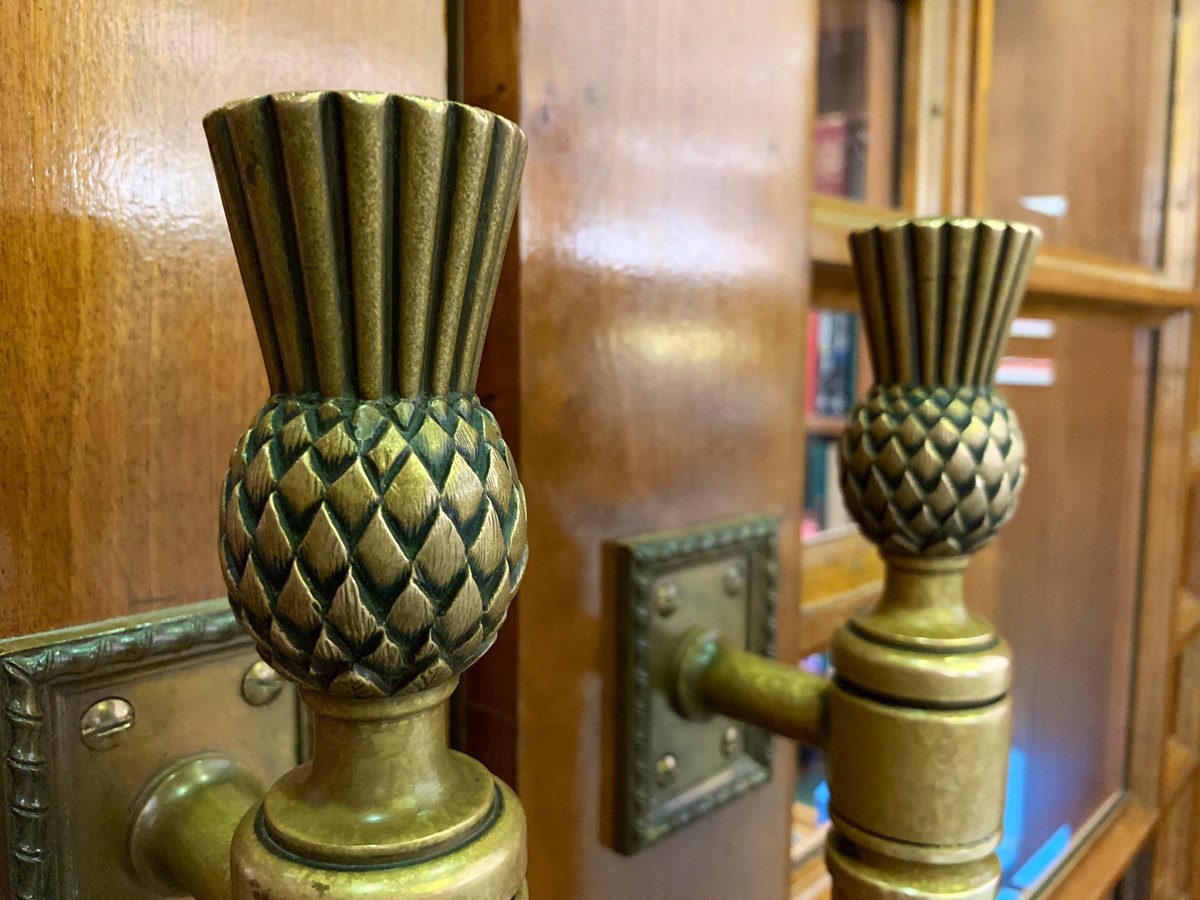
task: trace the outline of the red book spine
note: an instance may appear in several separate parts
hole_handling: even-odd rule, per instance
[[[814,189],[817,194],[841,197],[846,196],[848,187],[848,171],[847,156],[849,140],[849,124],[844,113],[837,112],[818,116],[815,123],[813,141]]]

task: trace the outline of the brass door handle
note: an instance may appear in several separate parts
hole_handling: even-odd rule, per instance
[[[982,898],[995,896],[1001,871],[994,851],[999,842],[1010,734],[1010,650],[987,621],[967,610],[962,579],[969,555],[989,541],[1012,514],[1025,471],[1023,440],[1014,415],[993,387],[994,375],[1041,236],[1032,227],[991,221],[935,218],[882,226],[851,235],[851,249],[877,383],[852,411],[840,445],[841,483],[848,510],[886,561],[885,585],[879,604],[845,624],[834,637],[830,656],[836,675],[829,681],[733,647],[713,632],[692,631],[681,641],[670,680],[673,705],[685,718],[722,714],[825,748],[832,828],[825,850],[836,896],[850,898],[931,897]]]
[[[387,896],[504,900],[524,896],[525,818],[515,794],[476,761],[448,749],[446,705],[461,673],[491,646],[522,576],[527,558],[524,493],[496,421],[474,393],[481,354],[527,147],[521,130],[500,117],[462,104],[385,94],[325,92],[270,95],[230,104],[206,116],[205,128],[272,395],[235,448],[224,486],[220,519],[220,557],[233,610],[270,666],[297,685],[314,719],[313,759],[279,779],[259,802],[238,778],[211,777],[223,790],[172,791],[171,784],[191,784],[213,767],[175,771],[142,807],[133,852],[141,868],[198,897],[230,896],[238,900],[274,896],[310,900]],[[232,837],[232,875],[187,860],[229,860]]]

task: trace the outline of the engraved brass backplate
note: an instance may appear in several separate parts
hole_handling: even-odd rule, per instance
[[[242,681],[258,658],[250,639],[236,623],[225,600],[219,600],[42,635],[0,642],[0,664],[3,668],[3,733],[6,854],[11,896],[17,900],[147,900],[157,896],[138,884],[129,868],[126,845],[131,812],[143,789],[173,761],[214,751],[232,759],[267,784],[298,763],[300,723],[295,691],[289,686],[269,700],[244,698]]]
[[[620,812],[617,817],[617,849],[631,855],[771,778],[770,737],[766,732],[719,715],[702,720],[686,719],[673,709],[671,680],[682,638],[698,629],[713,630],[737,646],[770,656],[773,648],[778,523],[773,518],[752,517],[630,539],[616,543],[620,607],[626,618],[622,626],[623,680],[619,718],[622,759]]]

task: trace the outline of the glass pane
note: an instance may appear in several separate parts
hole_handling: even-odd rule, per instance
[[[1017,413],[1028,442],[1029,474],[1015,518],[968,570],[968,595],[972,603],[991,616],[1012,647],[1014,662],[1014,728],[1004,839],[999,851],[1010,896],[1023,896],[1055,868],[1093,817],[1103,812],[1125,783],[1136,610],[1153,333],[1122,322],[1064,316],[1053,320],[1020,320],[1000,369],[1001,389]]]
[[[897,203],[898,137],[900,123],[903,5],[901,0],[821,0],[818,72],[818,105],[814,136],[814,184],[816,192],[889,207]]]
[[[986,148],[986,192],[981,213],[1030,222],[1044,229],[1048,244],[1081,250],[1115,260],[1155,268],[1160,267],[1168,138],[1174,0],[1005,0],[994,4],[993,68],[990,86]]]

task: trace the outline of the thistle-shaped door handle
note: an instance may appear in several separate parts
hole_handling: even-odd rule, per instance
[[[455,103],[365,92],[269,95],[229,105],[206,116],[205,126],[239,265],[273,395],[235,448],[220,505],[220,555],[232,607],[271,667],[298,684],[315,720],[313,760],[281,779],[240,825],[233,842],[233,898],[275,896],[301,900],[396,896],[509,900],[524,889],[525,822],[515,795],[475,761],[447,749],[445,708],[460,673],[490,648],[523,572],[527,556],[524,493],[495,419],[474,394],[483,342],[520,181],[526,141],[517,127],[495,115]]]
[[[997,859],[1010,737],[1010,651],[985,619],[970,612],[964,601],[963,574],[969,555],[989,541],[1012,514],[1024,477],[1024,444],[1014,415],[992,384],[1041,237],[1033,227],[992,221],[929,218],[855,232],[850,242],[876,383],[852,411],[840,445],[841,483],[848,510],[886,562],[882,599],[836,632],[831,653],[836,676],[829,682],[727,645],[711,633],[693,633],[678,653],[673,687],[675,707],[686,717],[723,713],[825,748],[832,828],[825,850],[836,896],[850,898],[932,897],[982,898],[995,896],[1001,874]]]

